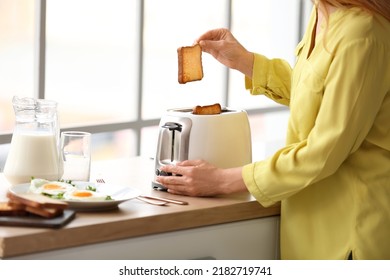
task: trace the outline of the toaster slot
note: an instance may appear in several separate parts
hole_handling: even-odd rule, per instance
[[[158,142],[158,146],[156,156],[156,170],[162,165],[168,165],[188,159],[189,133],[190,135],[191,125],[192,123],[190,119],[184,118],[167,118],[160,122],[160,130]]]
[[[182,126],[180,124],[173,122],[166,122],[162,127],[168,130],[168,142],[167,146],[170,151],[168,154],[169,156],[165,159],[169,158],[171,163],[177,161],[179,156],[180,140],[180,134],[182,130]]]

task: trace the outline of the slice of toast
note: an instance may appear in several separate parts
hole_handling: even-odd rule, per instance
[[[211,115],[220,114],[222,110],[221,107],[222,106],[218,103],[215,103],[217,104],[202,106],[197,106],[194,108],[192,113],[194,114],[201,115]]]
[[[40,194],[29,193],[17,194],[8,191],[7,196],[9,199],[8,203],[9,207],[15,208],[20,207],[20,212],[22,210],[28,214],[30,213],[36,215],[46,218],[53,218],[62,215],[64,210],[68,207],[68,204],[65,202],[50,198]]]
[[[12,201],[20,203],[31,207],[50,208],[61,209],[65,209],[68,207],[68,203],[42,195],[42,194],[29,193],[17,194],[11,192],[7,192],[7,197]]]
[[[19,204],[18,202],[8,201],[10,202],[0,202],[0,216],[29,216],[29,214],[32,214],[40,216],[46,218],[53,218],[63,214],[63,209],[49,208],[41,207],[37,207],[27,206],[23,204]]]
[[[7,202],[0,202],[0,216],[24,216],[28,213],[26,213],[24,205],[18,204],[14,204]]]
[[[62,215],[64,210],[62,209],[51,208],[39,207],[26,206],[25,211],[45,218],[53,218]]]
[[[201,80],[203,77],[202,54],[202,50],[199,44],[193,46],[181,47],[177,49],[178,55],[178,81],[180,84],[184,84],[188,82]]]

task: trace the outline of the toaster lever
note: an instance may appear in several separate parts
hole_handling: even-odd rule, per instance
[[[182,126],[180,124],[173,122],[167,122],[161,127],[166,128],[167,128],[172,131],[176,131],[174,130],[181,132],[182,130]]]
[[[156,169],[156,175],[159,176],[172,176],[172,173],[163,171],[158,169]]]

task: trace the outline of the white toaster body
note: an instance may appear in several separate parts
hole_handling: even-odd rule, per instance
[[[251,133],[247,113],[243,110],[238,110],[224,109],[221,114],[213,115],[198,115],[192,114],[192,109],[171,109],[160,119],[160,128],[155,160],[155,176],[160,175],[170,176],[173,174],[166,174],[160,170],[161,166],[171,164],[185,160],[203,159],[221,168],[226,168],[242,166],[251,162],[252,157]],[[163,190],[166,188],[153,181],[151,186],[156,189]]]

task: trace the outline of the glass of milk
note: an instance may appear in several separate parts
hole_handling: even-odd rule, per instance
[[[61,133],[61,155],[63,163],[63,173],[62,178],[63,180],[80,181],[89,181],[90,177],[91,153],[91,133],[79,131],[67,131]]]

